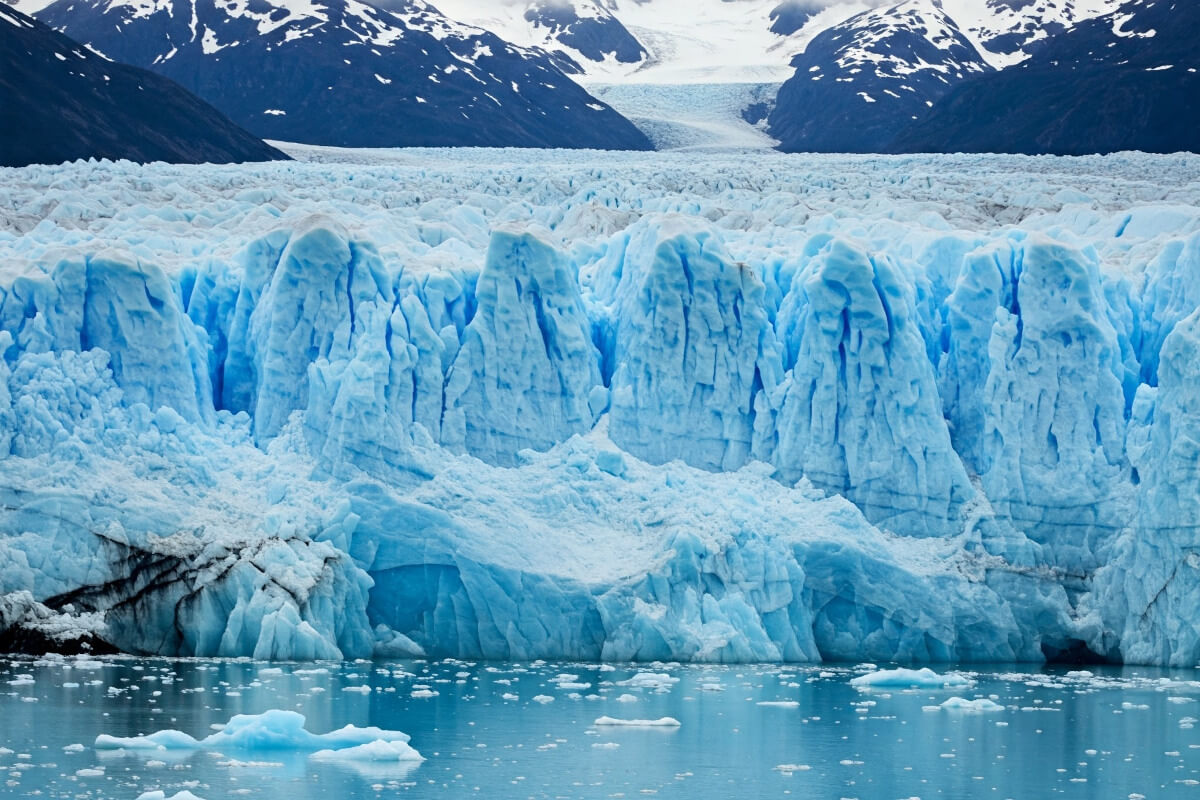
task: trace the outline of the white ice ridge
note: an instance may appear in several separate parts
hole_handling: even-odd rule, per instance
[[[1101,158],[615,155],[504,151],[348,151],[296,148],[300,163],[212,167],[87,163],[4,171],[0,200],[0,597],[132,652],[304,659],[410,655],[668,661],[1016,661],[1091,650],[1107,659],[1192,665],[1200,660],[1200,636],[1189,620],[1200,593],[1197,373],[1200,369],[1200,158],[1125,154]]]
[[[423,761],[423,757],[408,744],[410,737],[402,732],[348,725],[341,729],[323,734],[313,734],[305,729],[305,716],[293,711],[276,709],[257,714],[233,716],[221,730],[202,739],[197,739],[184,732],[168,729],[144,736],[124,737],[100,734],[93,745],[98,750],[160,751],[205,749],[223,752],[232,751],[246,752],[291,750],[311,753],[313,758],[382,761]]]

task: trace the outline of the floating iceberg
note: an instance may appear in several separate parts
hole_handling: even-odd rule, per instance
[[[646,719],[629,719],[615,718],[607,716],[601,716],[595,720],[593,724],[597,726],[636,727],[662,727],[673,728],[680,727],[680,723],[677,719],[670,717],[664,717],[652,720]]]
[[[1200,662],[1200,638],[1190,620],[1200,589],[1190,535],[1199,514],[1195,456],[1200,197],[1196,158],[1122,155],[1089,159],[668,156],[378,152],[377,163],[296,163],[215,168],[93,163],[8,170],[0,190],[0,600],[4,643],[28,647],[38,629],[86,631],[74,641],[142,653],[287,659],[438,656],[656,661],[1000,661],[1087,658],[1190,665]]]
[[[980,698],[972,700],[968,700],[960,697],[951,697],[939,705],[941,709],[950,711],[973,712],[990,712],[1003,711],[1004,707],[987,698]]]
[[[900,668],[876,671],[850,679],[850,685],[859,688],[954,688],[971,686],[974,681],[957,673],[940,674],[926,667],[918,669]]]
[[[377,739],[360,745],[338,749],[326,749],[315,752],[311,757],[317,759],[340,761],[389,762],[404,761],[421,761],[425,759],[405,741]]]
[[[407,734],[370,727],[362,728],[351,725],[326,734],[313,734],[305,729],[305,717],[297,712],[282,710],[270,710],[256,715],[236,715],[218,731],[202,739],[197,739],[181,731],[167,729],[148,735],[132,737],[119,737],[103,734],[97,737],[94,746],[97,750],[165,751],[173,750],[256,751],[290,750],[313,753],[313,757],[354,761],[419,761],[424,759],[408,743],[410,738]]]

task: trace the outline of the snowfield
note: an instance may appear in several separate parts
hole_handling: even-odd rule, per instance
[[[787,156],[775,153],[619,154],[478,150],[333,150],[290,146],[298,163],[190,167],[89,162],[0,172],[0,597],[11,594],[5,625],[54,617],[38,631],[67,645],[85,635],[137,653],[311,659],[429,654],[465,657],[723,661],[1034,661],[1083,648],[1127,662],[1193,665],[1200,659],[1200,563],[1193,540],[1200,511],[1200,157],[1123,155],[1096,158]]]

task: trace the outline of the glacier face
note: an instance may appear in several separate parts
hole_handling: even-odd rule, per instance
[[[6,171],[0,193],[0,595],[68,621],[74,613],[115,646],[136,652],[308,659],[389,655],[636,660],[1036,660],[1088,646],[1098,657],[1190,666],[1200,659],[1200,639],[1191,618],[1200,587],[1195,547],[1200,306],[1200,158],[1121,155],[1086,159],[594,155],[500,151],[344,151],[298,148],[303,163],[201,168],[84,163]]]

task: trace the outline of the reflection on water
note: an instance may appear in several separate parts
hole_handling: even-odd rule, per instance
[[[149,789],[189,790],[202,797],[317,798],[383,797],[600,798],[649,794],[692,798],[777,796],[885,798],[1200,797],[1200,739],[1194,726],[1200,714],[1200,676],[1190,670],[1100,669],[1094,675],[1056,670],[970,669],[976,683],[969,689],[859,691],[848,684],[866,666],[604,666],[581,664],[496,664],[453,661],[275,665],[245,661],[133,659],[29,660],[0,661],[0,797],[132,798]],[[239,713],[258,713],[273,708],[297,710],[307,717],[307,730],[320,734],[348,724],[406,731],[426,762],[328,762],[289,750],[102,752],[91,747],[98,733],[131,736],[172,728],[202,739]],[[601,715],[624,720],[675,717],[679,727],[596,726]],[[940,705],[951,697],[990,698],[1002,711],[948,710]]]

